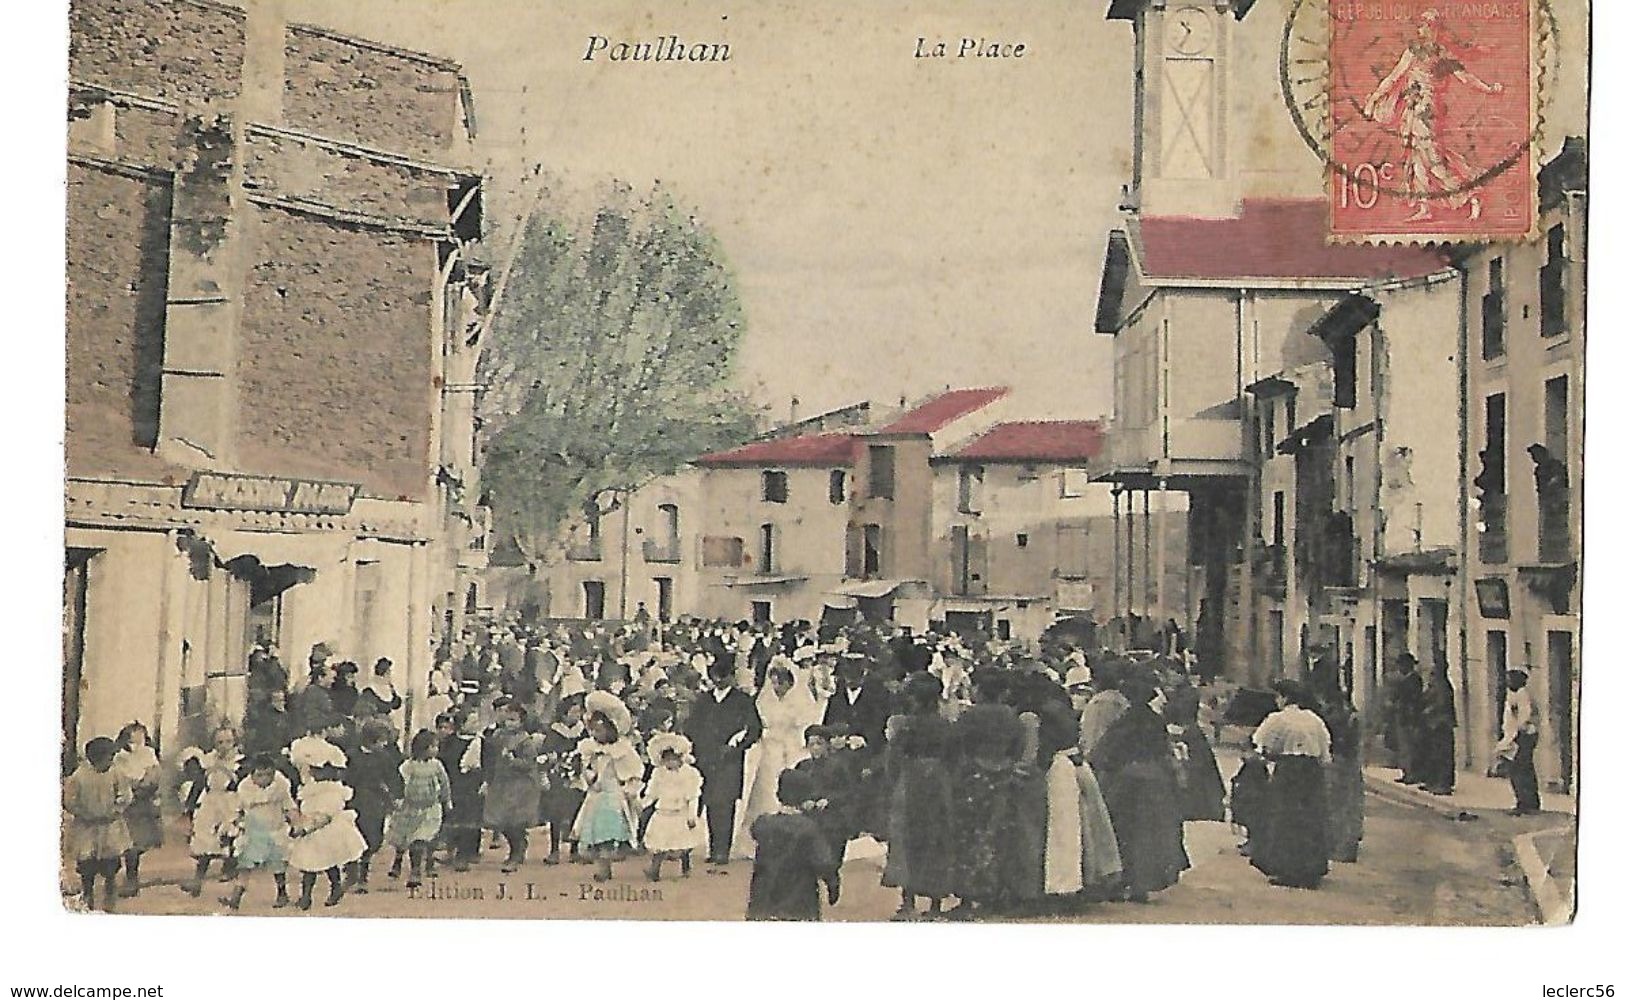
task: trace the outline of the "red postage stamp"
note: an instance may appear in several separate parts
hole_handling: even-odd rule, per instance
[[[1459,241],[1501,240],[1523,238],[1532,230],[1536,187],[1532,147],[1537,128],[1537,0],[1331,0],[1328,43],[1330,224],[1333,238]]]

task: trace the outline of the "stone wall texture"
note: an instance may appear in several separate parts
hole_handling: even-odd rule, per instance
[[[271,195],[304,199],[401,222],[430,226],[445,226],[448,216],[448,177],[411,167],[368,159],[279,135],[253,134],[247,145],[245,170],[256,191]]]
[[[180,0],[73,0],[70,9],[70,77],[76,81],[180,103],[233,99],[239,93],[245,44],[243,15],[226,8]]]
[[[446,151],[452,143],[458,112],[458,76],[448,64],[428,61],[366,47],[291,25],[287,33],[283,111],[286,126],[429,160]]]
[[[424,241],[334,224],[269,207],[255,212],[245,308],[237,358],[238,460],[249,471],[362,482],[365,493],[390,499],[424,497],[430,477],[430,427],[438,390],[432,383],[431,291],[437,270],[434,249]]]
[[[67,282],[67,466],[70,475],[98,478],[133,478],[152,482],[177,473],[149,452],[156,438],[167,278],[170,185],[70,163],[68,177]]]

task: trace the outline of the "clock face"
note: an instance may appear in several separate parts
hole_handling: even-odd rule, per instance
[[[1216,29],[1211,12],[1201,8],[1188,6],[1174,10],[1168,22],[1168,45],[1171,51],[1181,55],[1193,56],[1207,53],[1215,40]]]

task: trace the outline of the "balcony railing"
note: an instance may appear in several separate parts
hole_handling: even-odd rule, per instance
[[[643,543],[642,548],[644,560],[650,563],[677,563],[681,561],[681,546],[677,539],[664,540],[646,539]]]

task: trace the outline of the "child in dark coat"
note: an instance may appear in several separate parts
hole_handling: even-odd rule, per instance
[[[394,744],[394,733],[387,721],[372,718],[361,727],[361,749],[351,758],[348,778],[354,792],[350,807],[356,812],[357,825],[367,844],[366,853],[348,867],[347,888],[359,894],[367,894],[371,860],[383,845],[385,820],[402,793],[400,770],[402,755]]]
[[[792,769],[781,773],[776,791],[782,810],[756,818],[749,829],[757,846],[747,905],[747,920],[820,920],[819,884],[826,886],[829,905],[836,905],[840,892],[840,858],[832,852],[824,833],[806,813],[811,801],[812,790],[806,774]]]

